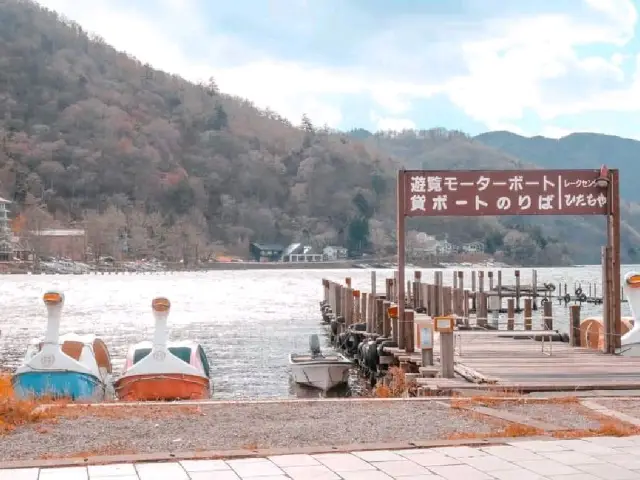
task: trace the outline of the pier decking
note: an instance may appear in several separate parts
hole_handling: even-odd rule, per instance
[[[460,280],[452,287],[442,286],[442,272],[435,272],[433,283],[424,283],[419,271],[412,282],[408,281],[405,322],[401,324],[391,313],[398,300],[393,277],[385,281],[385,294],[366,293],[351,287],[349,278],[342,284],[324,280],[325,304],[324,319],[330,326],[332,340],[336,346],[354,357],[361,369],[373,381],[384,376],[390,366],[399,366],[418,386],[418,394],[428,395],[437,392],[496,390],[525,392],[591,390],[640,390],[640,358],[605,354],[593,348],[581,347],[590,343],[580,328],[579,305],[572,307],[572,321],[569,334],[561,334],[553,327],[553,305],[550,288],[545,290],[546,294],[536,298],[536,285],[524,292],[520,286],[510,289],[493,304],[493,314],[489,308],[492,292],[466,290]],[[451,315],[457,325],[453,333],[453,376],[443,367],[440,334],[434,333],[432,344],[424,346],[420,339],[420,331],[429,332],[433,327],[433,318]],[[497,313],[502,310],[502,297],[507,297],[507,321],[500,320]],[[533,316],[533,301],[537,298],[542,301],[542,315]],[[515,303],[528,293],[520,316]],[[456,272],[454,278],[461,278]]]

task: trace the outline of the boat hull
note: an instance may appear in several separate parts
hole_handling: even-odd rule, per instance
[[[186,400],[197,400],[210,398],[210,382],[208,378],[195,375],[177,374],[141,374],[122,377],[115,382],[115,390],[119,399],[129,401],[163,401]]]
[[[105,387],[101,380],[94,376],[86,373],[65,371],[43,371],[39,372],[24,372],[16,374],[12,379],[13,388],[17,398],[23,399],[52,397],[53,398],[69,398],[73,400],[100,400],[104,398]]]
[[[326,362],[324,363],[313,363],[291,364],[291,370],[294,381],[298,384],[318,389],[326,392],[334,388],[347,383],[351,364],[347,363],[338,363]]]

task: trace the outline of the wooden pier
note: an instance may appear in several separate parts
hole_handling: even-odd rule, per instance
[[[408,378],[417,384],[418,393],[423,395],[484,390],[502,390],[522,392],[591,390],[640,389],[640,358],[605,354],[598,350],[602,343],[602,330],[595,319],[580,319],[580,298],[566,302],[571,304],[569,333],[560,333],[554,327],[553,306],[556,289],[537,285],[535,271],[532,284],[527,286],[519,285],[519,271],[515,271],[516,285],[503,286],[501,273],[472,272],[470,289],[465,288],[463,272],[453,272],[452,286],[443,286],[443,275],[449,271],[435,271],[431,282],[425,282],[421,272],[416,271],[413,281],[407,282],[405,305],[405,322],[399,322],[397,316],[397,276],[385,280],[385,292],[375,292],[376,272],[371,272],[371,292],[358,290],[347,277],[343,283],[323,279],[324,298],[321,304],[323,320],[329,325],[331,342],[339,349],[354,358],[361,371],[373,384],[385,376],[390,366],[399,366]],[[449,317],[454,327],[451,332],[436,332],[435,320]],[[488,279],[488,289],[484,288],[484,279]],[[502,304],[506,298],[506,309]]]

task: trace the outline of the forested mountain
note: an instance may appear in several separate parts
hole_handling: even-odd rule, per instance
[[[621,176],[621,196],[629,201],[640,202],[640,191],[637,187],[637,179],[640,175],[640,141],[608,135],[591,133],[575,133],[559,139],[555,139],[538,136],[529,138],[508,132],[497,131],[480,134],[474,139],[486,145],[499,149],[522,160],[531,162],[545,168],[565,168],[569,169],[592,168],[598,168],[604,164],[613,168],[618,168],[625,174]]]
[[[215,242],[245,253],[248,241],[287,241],[306,236],[317,243],[325,241],[345,243],[358,242],[363,216],[380,218],[392,223],[394,205],[386,175],[395,169],[392,160],[360,144],[316,129],[307,121],[304,132],[270,111],[259,111],[248,101],[219,93],[214,80],[200,86],[158,71],[114,50],[99,38],[28,1],[0,0],[0,194],[14,200],[25,215],[25,230],[44,224],[84,222],[90,232],[90,242],[99,253],[116,254],[121,243],[111,232],[126,232],[131,250],[138,254],[149,252],[176,258]]]
[[[250,101],[220,93],[213,79],[197,85],[155,69],[119,52],[75,24],[26,0],[0,0],[0,195],[14,201],[15,229],[22,234],[49,226],[84,225],[94,253],[114,255],[153,255],[175,260],[219,248],[246,255],[248,241],[284,243],[301,239],[320,247],[329,243],[346,245],[354,251],[393,253],[395,232],[395,173],[398,167],[517,169],[540,163],[537,159],[496,149],[460,133],[440,129],[372,134],[364,130],[342,133],[318,129],[305,117],[299,129],[272,111],[257,109]],[[483,239],[491,252],[508,261],[542,264],[597,261],[604,234],[600,219],[546,219],[540,222],[525,218],[483,218],[475,219],[425,219],[409,221],[410,228],[449,238],[453,244]],[[640,217],[627,207],[624,251],[632,255],[633,242],[640,237]]]
[[[406,168],[429,169],[479,169],[516,170],[536,168],[599,168],[603,162],[611,166],[620,165],[625,174],[620,176],[628,184],[633,181],[633,175],[629,178],[626,172],[638,170],[637,166],[630,167],[629,152],[614,157],[629,160],[625,162],[597,161],[587,154],[594,138],[604,137],[609,142],[608,149],[612,152],[625,151],[625,147],[630,147],[632,152],[640,143],[631,140],[594,134],[579,134],[574,137],[587,139],[587,146],[577,145],[576,151],[585,153],[585,159],[581,164],[579,156],[573,155],[573,162],[564,162],[557,156],[554,161],[537,162],[539,158],[547,158],[533,146],[528,150],[536,152],[527,156],[521,155],[513,148],[503,148],[503,143],[480,141],[495,134],[489,133],[473,138],[461,132],[436,129],[422,131],[384,132],[372,133],[362,129],[351,131],[350,135],[361,140],[367,145],[403,159]],[[598,217],[585,217],[557,216],[553,217],[509,217],[469,219],[436,218],[412,220],[409,224],[421,230],[432,231],[443,231],[452,234],[454,238],[468,241],[483,235],[490,249],[497,248],[506,251],[508,259],[541,263],[553,263],[565,260],[581,263],[599,263],[600,247],[606,243],[605,220]],[[622,229],[622,249],[624,261],[635,262],[640,261],[640,204],[623,200]],[[530,140],[507,132],[495,132],[496,138]],[[547,145],[555,140],[543,139]]]

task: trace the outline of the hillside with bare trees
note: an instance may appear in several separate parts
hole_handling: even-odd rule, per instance
[[[437,168],[521,168],[524,164],[514,157],[455,132],[438,129],[420,132],[387,132],[374,135],[363,130],[343,133],[316,127],[305,116],[299,129],[273,111],[257,109],[250,101],[220,93],[213,78],[198,85],[159,71],[116,50],[79,26],[26,0],[0,0],[0,195],[13,201],[14,229],[21,235],[53,226],[85,227],[93,254],[120,257],[154,256],[169,260],[193,261],[193,257],[208,258],[217,250],[246,255],[249,241],[285,243],[298,240],[320,247],[329,244],[347,245],[353,253],[393,254],[395,239],[395,171],[401,166]],[[410,221],[410,227],[458,242],[481,240],[494,253],[507,261],[543,264],[587,261],[598,256],[590,247],[599,244],[603,231],[578,218],[569,224],[547,222],[540,225],[516,218],[467,220],[447,219]]]

